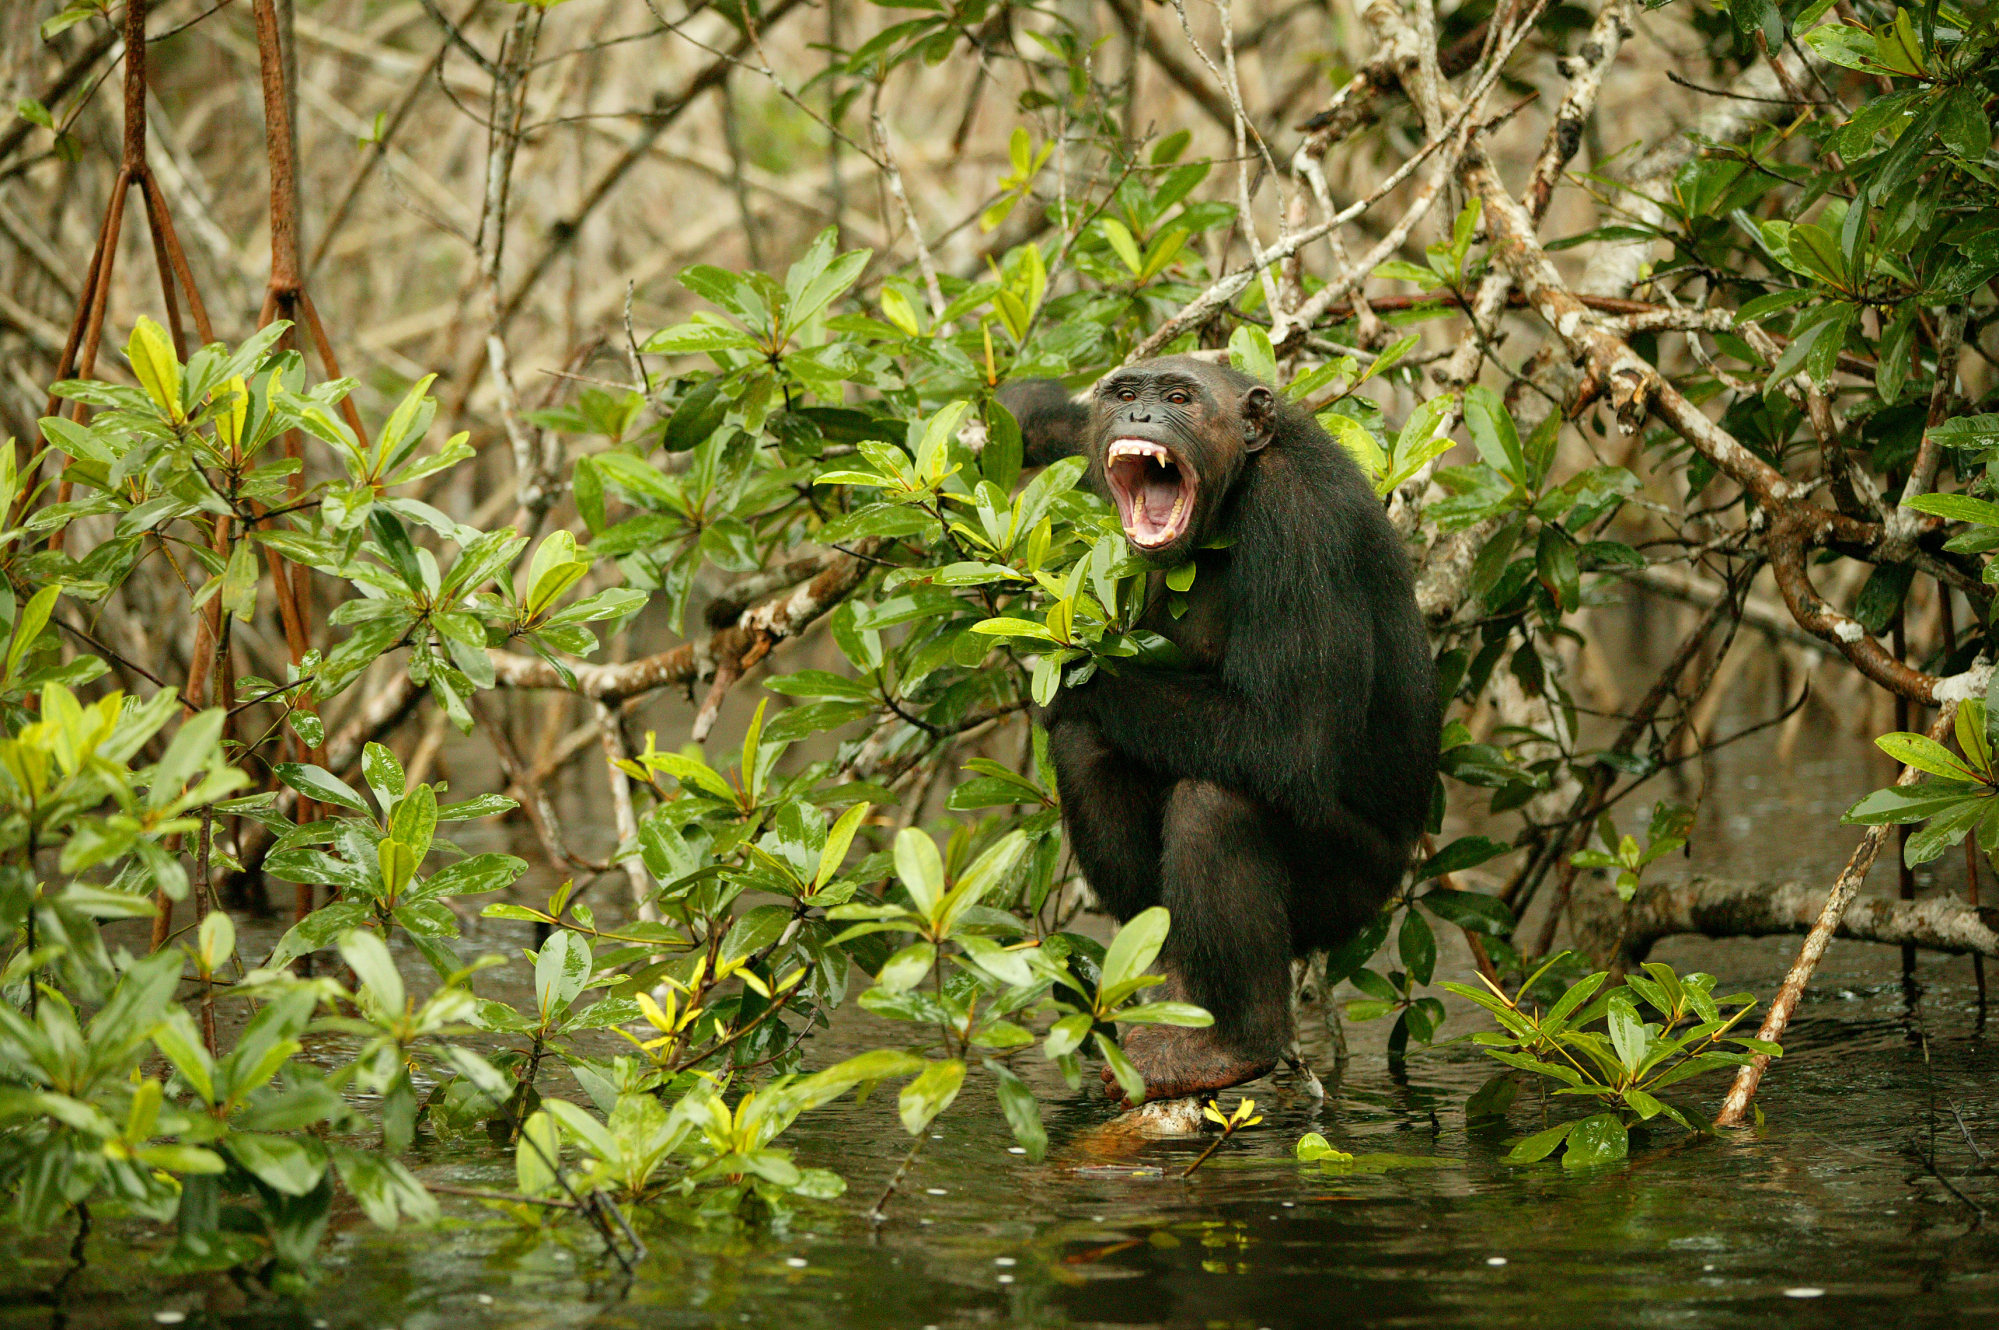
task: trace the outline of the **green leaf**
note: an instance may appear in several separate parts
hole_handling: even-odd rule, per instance
[[[1106,990],[1133,981],[1145,975],[1165,942],[1170,926],[1170,913],[1163,906],[1152,906],[1123,924],[1105,954],[1099,986]]]
[[[511,855],[487,852],[458,861],[425,879],[417,894],[426,899],[482,893],[506,888],[527,869],[526,861]]]
[[[435,1201],[406,1166],[398,1161],[357,1149],[335,1148],[332,1152],[334,1162],[345,1185],[371,1221],[381,1228],[394,1229],[402,1217],[416,1223],[429,1223],[437,1217],[438,1209]]]
[[[697,383],[683,395],[666,424],[661,444],[670,452],[687,452],[706,442],[724,427],[730,402],[724,393],[728,381],[722,376]]]
[[[916,453],[917,473],[925,482],[934,483],[942,480],[946,474],[950,443],[956,437],[960,424],[970,407],[969,401],[960,399],[948,403],[927,420]]]
[[[438,811],[434,791],[427,785],[420,785],[396,804],[390,820],[390,829],[393,837],[409,846],[416,864],[420,864],[429,851],[438,820]]]
[[[550,935],[537,956],[534,974],[534,985],[538,1011],[545,1022],[559,1016],[584,990],[591,976],[593,962],[589,942],[582,935],[561,928]]]
[[[524,1195],[537,1196],[555,1189],[560,1158],[561,1133],[556,1121],[545,1111],[536,1111],[522,1124],[521,1137],[516,1146],[516,1178],[518,1190]]]
[[[1536,566],[1539,579],[1564,610],[1572,611],[1580,606],[1579,564],[1575,544],[1554,526],[1548,525],[1542,528],[1536,547]]]
[[[1573,984],[1551,1008],[1543,1019],[1544,1026],[1559,1026],[1598,990],[1608,977],[1608,972],[1600,971],[1591,974]]]
[[[936,959],[936,947],[927,941],[919,941],[894,954],[882,966],[876,977],[876,987],[887,993],[906,992],[927,978]]]
[[[988,937],[977,934],[967,934],[957,939],[966,954],[966,959],[982,971],[1010,987],[1025,988],[1036,984],[1036,974],[1026,955],[1020,951],[1007,948]],[[1023,1037],[1020,1042],[1030,1042],[1032,1037]]]
[[[203,1046],[191,1018],[183,1011],[175,1011],[167,1020],[156,1023],[149,1034],[153,1043],[200,1099],[209,1103],[216,1103],[217,1095],[214,1083],[214,1063]]]
[[[240,1165],[274,1190],[287,1196],[305,1196],[317,1187],[327,1168],[327,1160],[317,1143],[290,1137],[238,1131],[227,1136],[225,1142],[229,1155]]]
[[[1874,60],[1875,40],[1869,30],[1841,23],[1833,23],[1819,26],[1799,34],[1801,40],[1828,62],[1846,68],[1864,72],[1876,72],[1878,68]]]
[[[1318,415],[1317,420],[1349,454],[1365,473],[1372,479],[1385,478],[1389,468],[1389,457],[1371,433],[1356,419],[1340,411],[1328,410]]]
[[[1961,703],[1954,722],[1954,728],[1959,747],[1972,767],[1982,773],[1992,766],[1992,749],[1987,736],[1988,713],[1983,699],[1973,698]]]
[[[1389,260],[1377,266],[1372,273],[1374,277],[1385,280],[1397,280],[1414,282],[1426,290],[1439,284],[1438,276],[1433,270],[1404,260]]]
[[[966,868],[950,892],[939,905],[933,916],[938,930],[945,935],[951,934],[960,920],[996,887],[1005,881],[1027,847],[1026,834],[1018,827],[995,842]]]
[[[1952,417],[1927,431],[1928,437],[1943,446],[1955,448],[1987,448],[1999,443],[1999,413]]]
[[[1564,1169],[1575,1169],[1612,1163],[1628,1156],[1628,1132],[1622,1121],[1613,1113],[1592,1115],[1575,1124],[1568,1137],[1568,1146],[1563,1159]]]
[[[1999,505],[1962,494],[1928,493],[1904,499],[1901,506],[1948,520],[1966,522],[1989,527],[1999,526]]]
[[[1229,341],[1229,355],[1232,368],[1268,384],[1275,384],[1277,375],[1274,351],[1268,334],[1262,327],[1252,324],[1244,324],[1236,329]]]
[[[1942,854],[1945,849],[1959,844],[1970,830],[1988,816],[1995,805],[1989,798],[1968,801],[1937,815],[1922,830],[1911,837],[1904,848],[1904,862],[1912,867],[1927,863]]]
[[[965,1073],[965,1064],[959,1059],[931,1060],[919,1075],[903,1087],[898,1097],[899,1114],[906,1131],[913,1136],[922,1132],[938,1114],[954,1100],[962,1085]]]
[[[1055,642],[1059,640],[1045,624],[1009,617],[999,617],[985,620],[971,626],[970,631],[995,636],[1021,637],[1046,642]]]
[[[897,1049],[875,1049],[852,1057],[792,1084],[785,1092],[807,1109],[830,1102],[855,1086],[896,1077],[908,1076],[924,1070],[930,1064],[916,1055]]]
[[[649,337],[641,348],[646,354],[686,355],[728,350],[755,350],[758,344],[748,334],[720,323],[692,322],[663,329]]]
[[[1118,256],[1134,276],[1142,272],[1144,266],[1141,252],[1130,230],[1121,222],[1114,218],[1105,217],[1099,223],[1100,230]]]
[[[1951,151],[1968,163],[1977,164],[1984,158],[1992,143],[1992,128],[1984,109],[1983,89],[1969,84],[1960,84],[1945,96],[1937,126],[1938,139]]]
[[[1398,937],[1398,954],[1413,983],[1427,985],[1430,981],[1436,959],[1436,945],[1433,933],[1420,913],[1414,910],[1406,911]]]
[[[1532,478],[1528,476],[1519,438],[1510,414],[1497,394],[1481,385],[1473,385],[1465,390],[1463,414],[1480,457],[1490,466],[1524,488],[1532,484]]]
[[[360,795],[344,782],[323,768],[313,764],[279,763],[271,768],[279,780],[309,798],[366,814],[370,811]]]
[[[1072,1054],[1091,1033],[1092,1021],[1088,1014],[1078,1013],[1059,1019],[1051,1028],[1044,1040],[1044,1056],[1052,1060]]]
[[[872,256],[872,250],[863,248],[833,257],[838,231],[829,227],[820,233],[804,255],[787,273],[786,288],[789,304],[786,316],[788,328],[798,328],[819,313],[854,284]]]
[[[196,954],[202,971],[210,975],[218,973],[235,950],[236,936],[233,921],[226,910],[214,909],[203,919],[197,932]]]
[[[835,877],[842,865],[860,826],[874,806],[865,800],[854,804],[834,823],[827,836],[812,884],[815,890],[822,888]]]
[[[1963,780],[1973,776],[1944,745],[1921,734],[1897,732],[1881,736],[1875,740],[1877,747],[1901,764],[1934,775],[1953,780]]]
[[[1146,1096],[1146,1087],[1143,1079],[1116,1041],[1099,1032],[1094,1037],[1099,1051],[1112,1071],[1128,1102],[1135,1104],[1142,1102]]]
[[[927,917],[933,913],[942,897],[944,886],[944,868],[936,844],[928,834],[916,828],[904,828],[898,835],[894,844],[893,858],[897,876],[908,891],[919,913]]]
[[[569,1139],[573,1140],[597,1158],[609,1162],[619,1161],[623,1154],[616,1139],[607,1128],[583,1108],[564,1100],[550,1098],[542,1100],[542,1110],[555,1119]]]
[[[1484,836],[1468,835],[1456,839],[1423,862],[1414,874],[1418,881],[1437,878],[1473,867],[1510,852],[1515,848],[1512,844]]]
[[[398,897],[415,873],[416,859],[412,847],[390,836],[377,844],[377,858],[385,892],[392,899]]]
[[[1481,893],[1435,887],[1417,899],[1417,903],[1437,917],[1468,931],[1477,932],[1496,937],[1510,937],[1517,925],[1510,907],[1496,897]]]
[[[134,374],[149,399],[175,424],[183,423],[187,418],[181,402],[182,370],[173,350],[173,344],[165,329],[148,317],[141,315],[136,322],[126,349]]]
[[[1619,1059],[1628,1071],[1636,1071],[1643,1063],[1651,1042],[1631,1003],[1620,995],[1612,996],[1608,1006],[1607,1019],[1609,1036]]]
[[[1842,815],[1842,823],[1863,825],[1912,823],[1919,822],[1955,807],[1967,800],[1977,800],[1990,797],[1988,787],[1967,781],[1935,779],[1923,781],[1908,787],[1890,787],[1874,791],[1857,802]]]
[[[38,591],[18,615],[7,652],[5,667],[6,676],[10,681],[18,677],[21,663],[38,639],[49,620],[61,588],[52,583]]]
[[[382,939],[374,933],[361,929],[352,929],[341,935],[338,944],[342,956],[368,993],[372,995],[379,1010],[387,1015],[401,1016],[405,1005],[405,989],[395,963]]]
[[[42,128],[54,131],[55,125],[53,117],[45,105],[39,101],[31,98],[20,98],[16,104],[16,113],[22,118]],[[45,42],[62,30],[91,15],[96,11],[79,6],[62,12],[44,24],[42,30],[42,37]],[[54,32],[50,32],[50,25],[61,21],[61,25]]]
[[[70,28],[93,18],[102,16],[105,11],[96,4],[77,4],[66,7],[41,24],[39,34],[43,42],[52,42],[54,38]],[[42,118],[27,116],[36,123],[42,124],[47,115],[45,110]],[[55,128],[51,123],[44,127]]]
[[[1036,1097],[1023,1080],[1003,1065],[991,1059],[985,1059],[983,1065],[994,1078],[997,1099],[1016,1140],[1024,1147],[1030,1160],[1039,1163],[1046,1155],[1048,1138]]]
[[[1339,1163],[1350,1162],[1354,1158],[1351,1154],[1334,1148],[1321,1133],[1308,1132],[1299,1139],[1294,1148],[1294,1157],[1303,1162],[1315,1162],[1328,1160]]]

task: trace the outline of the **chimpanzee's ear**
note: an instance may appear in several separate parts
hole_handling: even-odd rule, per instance
[[[1258,384],[1245,392],[1239,406],[1245,451],[1251,453],[1258,451],[1270,441],[1275,432],[1277,403],[1272,390]]]

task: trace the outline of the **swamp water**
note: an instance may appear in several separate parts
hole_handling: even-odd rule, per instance
[[[1540,1107],[1524,1092],[1505,1126],[1466,1131],[1462,1103],[1494,1065],[1464,1046],[1416,1052],[1398,1079],[1381,1052],[1386,1023],[1348,1027],[1353,1056],[1336,1080],[1320,1025],[1308,1025],[1329,1096],[1321,1103],[1288,1078],[1248,1088],[1265,1117],[1184,1180],[1202,1142],[1131,1142],[1103,1129],[1114,1115],[1094,1096],[1069,1094],[1035,1051],[1016,1060],[1042,1093],[1053,1145],[1043,1164],[1022,1159],[980,1077],[943,1116],[877,1231],[864,1216],[909,1147],[889,1092],[811,1112],[784,1138],[802,1165],[833,1167],[849,1180],[846,1197],[803,1203],[783,1225],[643,1228],[650,1255],[628,1279],[580,1224],[529,1235],[471,1200],[443,1197],[447,1221],[432,1230],[374,1231],[343,1197],[336,1210],[320,1282],[297,1301],[257,1300],[224,1277],[159,1277],[115,1225],[101,1227],[55,1309],[48,1292],[68,1267],[69,1235],[0,1244],[0,1326],[321,1326],[346,1330],[601,1326],[800,1327],[1106,1326],[1743,1327],[1999,1327],[1999,1212],[1999,1102],[1999,1022],[1981,1015],[1967,959],[1924,958],[1912,1001],[1893,950],[1837,942],[1811,988],[1759,1099],[1768,1119],[1760,1129],[1692,1146],[1675,1127],[1635,1138],[1628,1162],[1584,1173],[1500,1163],[1512,1140],[1540,1126]],[[1693,862],[1662,867],[1830,883],[1858,832],[1834,826],[1839,811],[1882,776],[1850,735],[1818,731],[1785,763],[1764,735],[1720,752]],[[1719,975],[1721,992],[1774,993],[1798,939],[1664,943],[1657,958]],[[463,1186],[512,1187],[511,1160],[483,1147],[429,1145],[410,1162],[428,1179]],[[857,1011],[809,1050],[810,1068],[908,1033]],[[1296,1163],[1292,1146],[1308,1130],[1355,1156],[1400,1156],[1379,1173]],[[484,926],[468,938],[467,953],[518,947],[514,926]],[[1444,1037],[1485,1027],[1470,1005],[1453,1000]],[[1711,1110],[1725,1086],[1717,1077],[1690,1086]],[[1445,951],[1441,977],[1467,977],[1461,949]],[[1881,865],[1872,889],[1892,890],[1892,864]],[[1947,855],[1937,887],[1961,886]]]

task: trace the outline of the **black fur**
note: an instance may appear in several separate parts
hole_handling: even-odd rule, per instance
[[[1000,399],[1017,420],[1023,438],[1023,460],[1029,466],[1045,465],[1065,456],[1085,453],[1085,436],[1090,420],[1089,408],[1073,401],[1070,393],[1056,380],[1036,379],[1008,385],[1000,391]]]
[[[1436,769],[1439,715],[1434,672],[1405,549],[1356,463],[1310,418],[1247,376],[1198,361],[1169,357],[1107,375],[1086,409],[1046,380],[1009,387],[1001,396],[1023,421],[1030,456],[1081,450],[1091,458],[1090,483],[1109,496],[1105,456],[1112,440],[1132,436],[1164,444],[1197,475],[1194,519],[1184,538],[1146,557],[1165,568],[1195,556],[1199,568],[1186,615],[1175,621],[1158,596],[1145,623],[1177,641],[1191,660],[1187,669],[1120,668],[1060,694],[1046,714],[1069,834],[1078,862],[1105,907],[1122,920],[1155,903],[1174,913],[1166,957],[1178,993],[1216,1015],[1215,1038],[1249,1061],[1267,1065],[1289,1037],[1289,958],[1345,942],[1370,920],[1399,880],[1424,823]]]

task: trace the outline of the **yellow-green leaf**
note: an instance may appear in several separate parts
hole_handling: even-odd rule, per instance
[[[186,417],[180,401],[181,369],[168,334],[159,324],[142,315],[137,321],[127,347],[128,357],[142,388],[155,405],[165,411],[175,424],[184,423]]]

